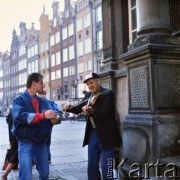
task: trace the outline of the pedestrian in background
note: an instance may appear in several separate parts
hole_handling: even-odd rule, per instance
[[[75,114],[70,112],[68,117],[73,124],[75,120]]]
[[[10,145],[10,149],[8,149],[9,153],[7,161],[7,165],[4,170],[5,170],[1,177],[2,179],[3,180],[7,180],[7,177],[11,170],[13,169],[17,169],[18,167],[18,143],[16,138],[13,134],[12,131],[13,125],[13,121],[12,108],[10,108],[9,112],[6,118],[6,121],[8,125],[9,139]]]
[[[89,73],[85,78],[84,82],[87,86],[90,91],[85,94],[85,98],[78,104],[80,105],[73,106],[70,104],[65,104],[63,108],[65,111],[70,112],[77,114],[83,112],[86,114],[87,120],[86,128],[83,146],[88,145],[88,180],[97,180],[101,179],[101,174],[99,168],[99,162],[101,162],[102,176],[103,180],[109,179],[113,179],[113,160],[115,153],[115,147],[119,148],[121,144],[121,139],[118,125],[115,118],[115,96],[112,90],[104,88],[100,85],[100,80],[98,74],[94,73]]]
[[[60,124],[61,123],[62,115],[62,111],[60,111],[57,105],[54,101],[48,99],[48,101],[52,107],[52,109],[56,112],[57,116],[57,119],[56,124]],[[52,128],[49,135],[48,139],[47,137],[47,142],[46,142],[48,150],[48,162],[51,163],[51,152],[50,150],[51,140]],[[47,94],[45,90],[41,91],[43,92],[38,92],[38,96],[42,97],[47,99]]]
[[[35,95],[43,90],[43,76],[38,73],[33,73],[28,76],[27,80],[26,89],[23,93],[19,95],[14,99],[12,108],[14,124],[13,133],[17,137],[18,143],[19,170],[19,180],[32,180],[32,163],[35,159],[36,168],[38,172],[39,176],[39,180],[48,180],[49,173],[49,169],[47,148],[46,141],[53,125],[56,121],[56,112],[52,108],[48,101],[44,98]]]

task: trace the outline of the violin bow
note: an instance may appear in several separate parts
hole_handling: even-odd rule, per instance
[[[94,95],[91,97],[91,96],[87,99],[84,100],[79,103],[75,104],[70,107],[70,109],[75,107],[86,102],[87,101],[88,101],[93,97],[97,95]],[[99,94],[96,96],[99,96],[105,93],[106,92],[103,92]]]

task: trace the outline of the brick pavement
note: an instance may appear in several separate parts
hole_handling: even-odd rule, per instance
[[[58,177],[63,180],[87,180],[87,173],[86,169],[87,165],[87,161],[83,161],[85,162],[70,163],[59,165],[50,165],[50,172],[49,179],[53,179],[51,180],[58,178]],[[18,170],[12,170],[8,177],[8,180],[17,180],[18,178]],[[32,170],[33,178],[32,180],[37,180],[38,178],[37,172],[34,166],[33,168],[33,172]]]

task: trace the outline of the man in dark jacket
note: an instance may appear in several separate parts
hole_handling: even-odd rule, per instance
[[[84,82],[87,86],[90,92],[86,93],[85,97],[79,105],[75,106],[71,106],[69,103],[64,106],[64,110],[75,113],[75,114],[83,112],[86,114],[87,120],[85,135],[83,145],[84,146],[88,144],[88,180],[97,180],[101,179],[101,176],[99,168],[99,162],[101,159],[102,176],[104,180],[109,179],[113,179],[113,171],[112,173],[113,165],[113,160],[115,152],[115,147],[120,147],[121,143],[121,139],[118,126],[115,117],[115,99],[113,91],[109,89],[104,88],[100,85],[100,81],[99,76],[95,73],[89,73],[85,78]]]
[[[38,73],[33,73],[28,76],[26,87],[27,88],[23,93],[19,95],[14,99],[12,108],[13,112],[13,119],[14,123],[13,134],[17,137],[18,143],[18,153],[20,169],[19,170],[19,180],[32,180],[32,163],[35,159],[36,168],[39,174],[39,180],[48,180],[49,171],[48,156],[47,151],[46,140],[49,136],[49,132],[51,131],[52,127],[56,122],[56,112],[52,108],[49,102],[44,98],[37,96],[36,93],[43,91],[43,76]]]

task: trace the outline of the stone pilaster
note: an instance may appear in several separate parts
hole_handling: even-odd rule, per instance
[[[127,2],[122,0],[103,0],[102,3],[102,17],[103,31],[102,29],[103,35],[103,59],[101,63],[100,69],[100,73],[108,76],[109,78],[112,74],[112,71],[114,71],[118,69],[118,63],[119,55],[123,53],[123,51],[127,51],[128,41],[127,31],[123,30],[122,26],[126,29],[127,26],[128,28],[128,19],[127,15],[125,15],[127,12]],[[123,67],[124,63],[123,65],[120,65]],[[112,80],[109,79],[111,82]],[[109,88],[113,88],[113,85],[112,87]]]

